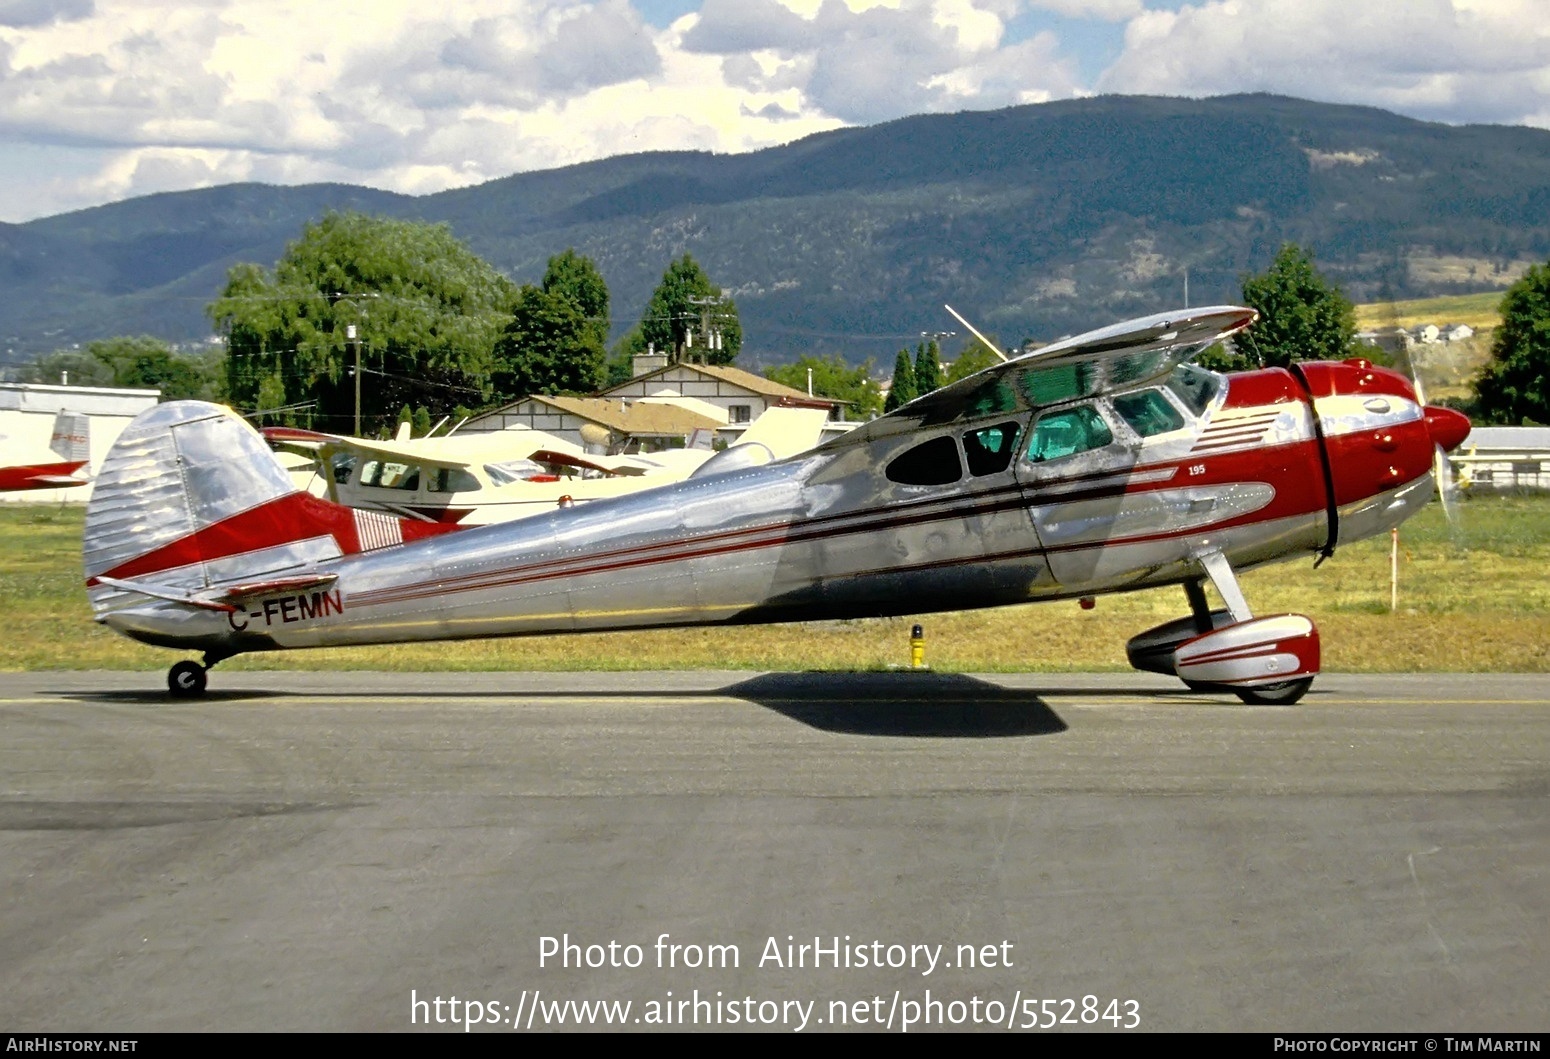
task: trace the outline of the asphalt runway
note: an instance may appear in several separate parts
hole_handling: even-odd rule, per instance
[[[576,1026],[799,1030],[866,1029],[1377,1031],[1455,1033],[1550,1030],[1550,678],[1539,676],[1324,676],[1296,707],[1249,707],[1147,675],[497,674],[241,673],[215,670],[205,700],[169,702],[159,673],[5,673],[0,706],[0,1031],[407,1030],[525,1032]]]

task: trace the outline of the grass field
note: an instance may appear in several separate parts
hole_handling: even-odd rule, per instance
[[[1332,671],[1550,671],[1550,496],[1486,497],[1469,497],[1461,506],[1461,530],[1451,532],[1435,504],[1403,527],[1399,611],[1389,613],[1389,539],[1347,545],[1315,571],[1307,558],[1250,572],[1242,579],[1250,603],[1260,615],[1294,610],[1311,616],[1321,629],[1325,669]],[[524,670],[611,670],[700,668],[774,670],[865,670],[907,664],[909,627],[917,620],[926,628],[928,664],[945,671],[1072,671],[1125,669],[1124,642],[1133,634],[1187,612],[1181,590],[1169,589],[1102,597],[1091,612],[1067,602],[899,618],[789,625],[539,637],[437,644],[288,652],[245,656],[222,663],[222,669]],[[185,655],[134,643],[91,621],[80,577],[81,508],[0,507],[0,612],[7,626],[0,642],[0,670],[75,669],[163,669]]]
[[[1493,328],[1500,325],[1499,307],[1505,292],[1498,290],[1466,295],[1446,296],[1418,300],[1362,304],[1355,307],[1358,330],[1400,327],[1410,328],[1429,323],[1441,326],[1448,323],[1464,323],[1478,331]]]
[[[1428,400],[1436,401],[1444,399],[1467,400],[1472,396],[1474,381],[1491,356],[1492,330],[1500,324],[1499,307],[1503,291],[1405,301],[1356,305],[1357,324],[1359,331],[1398,327],[1412,328],[1424,324],[1464,323],[1475,329],[1476,334],[1469,339],[1412,346],[1410,355],[1414,364],[1398,363],[1399,370],[1417,372],[1426,388]]]

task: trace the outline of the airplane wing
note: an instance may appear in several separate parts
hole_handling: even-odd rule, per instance
[[[513,429],[447,437],[415,439],[402,441],[330,436],[317,449],[325,461],[340,451],[364,458],[374,458],[430,467],[464,469],[477,465],[516,459],[549,460],[550,455],[563,462],[609,470],[607,458],[585,456],[580,447],[542,431],[526,429]]]
[[[337,437],[322,445],[318,451],[325,462],[336,453],[347,453],[363,458],[373,458],[417,465],[463,469],[481,461],[465,452],[450,453],[432,446],[430,441],[403,442],[349,437]]]
[[[610,475],[640,475],[648,469],[629,457],[587,455],[548,448],[542,448],[533,451],[528,458],[538,462],[558,467],[573,467],[584,470],[595,470]]]
[[[335,442],[349,440],[341,436],[292,427],[280,426],[261,427],[260,433],[272,448],[296,452],[306,455],[314,456],[323,445]]]
[[[1180,364],[1193,359],[1214,342],[1243,330],[1257,319],[1256,310],[1238,306],[1214,306],[1153,315],[1117,324],[1062,340],[989,368],[911,401],[900,408],[830,443],[838,445],[950,423],[956,420],[1019,412],[1102,394],[1140,388],[1168,375]]]

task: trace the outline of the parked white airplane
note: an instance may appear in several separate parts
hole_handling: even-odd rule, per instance
[[[550,510],[562,505],[622,495],[685,479],[714,454],[711,448],[672,449],[646,454],[596,456],[557,436],[534,429],[516,429],[434,438],[382,441],[277,427],[262,431],[273,446],[316,453],[322,478],[321,495],[348,507],[386,512],[409,518],[468,526],[501,522]],[[766,411],[735,443],[741,465],[752,466],[793,455],[817,446],[828,413],[821,409],[777,408]]]
[[[0,491],[15,491],[82,486],[89,482],[83,471],[90,459],[89,419],[86,415],[62,411],[56,417],[48,452],[6,452],[7,465],[0,467]]]

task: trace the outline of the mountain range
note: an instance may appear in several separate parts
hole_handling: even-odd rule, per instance
[[[209,336],[204,309],[239,260],[272,266],[307,221],[337,209],[440,222],[516,282],[537,282],[548,257],[570,247],[593,258],[610,287],[615,337],[634,323],[670,260],[689,252],[737,302],[746,337],[743,365],[775,364],[809,351],[891,362],[891,353],[929,332],[960,330],[942,307],[948,302],[1005,344],[1044,339],[1167,308],[1238,300],[1243,277],[1264,269],[1284,240],[1308,247],[1322,271],[1359,302],[1497,289],[1550,255],[1550,131],[1520,127],[1439,125],[1376,110],[1260,95],[1196,99],[1107,96],[978,112],[921,116],[825,133],[752,153],[655,152],[621,156],[418,197],[338,184],[286,187],[246,184],[153,195],[0,228],[0,357],[12,364],[90,338],[142,333],[180,342]]]

